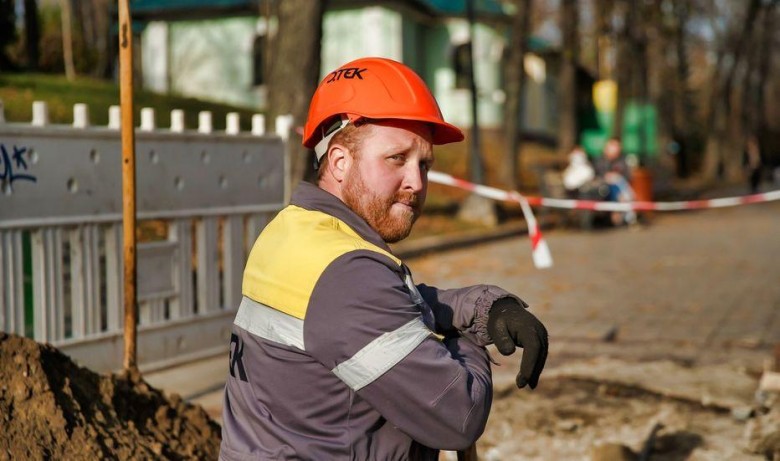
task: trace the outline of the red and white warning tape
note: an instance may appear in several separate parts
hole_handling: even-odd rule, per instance
[[[705,200],[685,201],[661,202],[637,201],[633,202],[609,202],[586,200],[560,199],[541,197],[524,197],[530,205],[566,209],[580,209],[600,211],[615,211],[624,212],[633,210],[640,211],[674,211],[711,208],[718,208],[780,200],[780,190],[738,197],[729,197]],[[430,171],[427,178],[432,182],[452,186],[473,192],[480,195],[497,200],[510,201],[516,201],[515,192],[510,192],[487,186],[472,183],[441,172]]]
[[[520,205],[528,227],[529,236],[531,241],[532,253],[532,257],[534,264],[537,268],[547,268],[552,267],[553,262],[549,248],[541,233],[541,231],[530,206],[527,199],[518,193],[514,192],[511,195]]]
[[[607,202],[587,200],[559,199],[540,197],[526,197],[514,191],[507,191],[466,181],[447,174],[431,170],[428,174],[429,181],[466,190],[491,199],[505,201],[514,201],[519,203],[528,226],[534,264],[538,268],[547,268],[552,266],[552,257],[531,209],[531,205],[556,208],[627,212],[632,210],[643,211],[653,210],[660,211],[673,211],[697,209],[730,207],[739,205],[780,200],[780,190],[744,196],[692,201],[658,202],[641,201],[629,202]]]
[[[441,172],[431,171],[428,174],[429,181],[441,184],[448,185],[467,190],[488,198],[505,201],[517,201],[520,205],[525,219],[528,226],[528,230],[532,248],[532,256],[534,264],[537,268],[547,268],[551,267],[553,263],[549,248],[543,237],[538,224],[534,216],[528,199],[515,191],[509,192],[487,186],[472,183]]]

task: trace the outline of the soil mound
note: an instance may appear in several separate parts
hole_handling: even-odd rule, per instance
[[[203,408],[184,402],[176,393],[168,397],[148,384],[137,374],[100,375],[78,365],[51,345],[43,345],[32,340],[0,332],[0,460],[67,459],[72,460],[119,459],[217,459],[221,435],[219,425],[209,418]]]

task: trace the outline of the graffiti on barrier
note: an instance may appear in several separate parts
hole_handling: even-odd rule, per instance
[[[7,148],[5,144],[0,144],[0,181],[3,185],[3,189],[10,189],[15,181],[25,181],[36,182],[37,180],[35,176],[26,173],[28,169],[28,165],[24,155],[29,151],[26,147],[19,147],[15,145]]]

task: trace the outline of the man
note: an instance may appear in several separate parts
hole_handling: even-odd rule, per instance
[[[631,172],[622,151],[622,144],[619,138],[613,137],[606,142],[602,156],[597,159],[595,166],[597,175],[605,181],[609,187],[609,191],[608,200],[618,202],[629,202],[634,200],[634,192],[630,185]],[[635,224],[637,221],[636,213],[632,210],[624,213],[618,212],[611,213],[611,219],[613,224],[617,226],[624,224]]]
[[[630,174],[629,168],[622,151],[622,145],[620,139],[616,137],[611,137],[605,144],[602,156],[598,158],[595,164],[597,175],[601,177],[611,185],[615,185],[614,200],[618,200],[618,196],[621,192],[617,184],[628,181]]]
[[[511,354],[517,345],[525,348],[517,385],[535,387],[547,356],[547,332],[521,300],[499,288],[485,285],[447,291],[413,283],[410,271],[387,245],[407,237],[422,208],[427,190],[427,174],[433,162],[432,145],[463,140],[460,130],[444,121],[435,100],[421,79],[405,65],[387,59],[365,58],[350,62],[325,77],[312,97],[303,143],[316,151],[319,164],[318,186],[302,182],[286,208],[263,230],[250,253],[244,275],[242,301],[234,323],[223,417],[222,459],[391,460],[417,459],[436,460],[440,449],[462,449],[473,443],[484,430],[492,399],[489,358],[484,346],[493,341],[502,353]]]

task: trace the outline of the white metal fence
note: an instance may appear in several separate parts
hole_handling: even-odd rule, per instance
[[[276,122],[280,134],[264,135],[261,116],[254,117],[252,133],[240,133],[237,114],[229,114],[226,132],[212,132],[210,113],[201,113],[198,130],[184,130],[182,111],[173,111],[171,129],[155,129],[153,112],[145,108],[136,134],[137,202],[139,227],[155,237],[142,237],[137,249],[139,318],[138,359],[141,369],[150,369],[228,351],[230,325],[241,296],[241,279],[246,256],[260,230],[285,203],[286,139],[289,117]],[[109,127],[89,127],[84,106],[76,105],[73,126],[47,124],[46,106],[36,103],[32,124],[0,123],[0,329],[54,344],[81,363],[99,371],[121,368],[123,345],[121,149],[117,109],[112,108]]]

